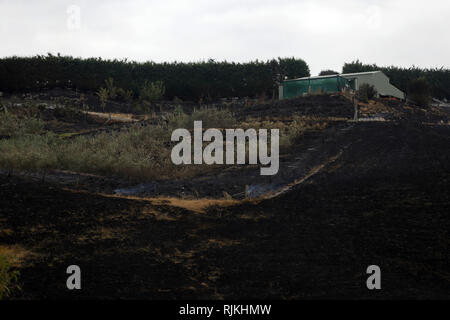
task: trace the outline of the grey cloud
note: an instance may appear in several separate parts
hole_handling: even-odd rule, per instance
[[[416,1],[398,0],[358,1],[354,0],[332,1],[294,1],[290,0],[272,1],[261,0],[195,1],[174,0],[158,1],[131,0],[69,1],[43,0],[39,1],[0,1],[0,34],[3,43],[0,49],[0,56],[44,54],[50,52],[86,57],[125,58],[141,61],[196,61],[211,58],[219,60],[247,61],[254,59],[267,59],[279,56],[294,56],[306,59],[314,75],[322,69],[341,69],[343,63],[358,58],[365,62],[389,65],[409,66],[413,64],[422,67],[444,66],[449,67],[450,42],[442,40],[450,28],[450,3],[446,1]],[[67,27],[68,14],[66,9],[71,5],[80,6],[80,29],[72,30]]]

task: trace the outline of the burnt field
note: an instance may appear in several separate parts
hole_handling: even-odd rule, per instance
[[[320,298],[381,299],[395,298],[450,299],[450,130],[447,110],[417,110],[407,106],[379,101],[360,106],[366,121],[353,122],[353,105],[343,97],[316,96],[281,102],[260,104],[239,109],[235,106],[226,106],[237,120],[237,126],[273,125],[287,130],[291,137],[280,157],[280,171],[275,177],[260,177],[258,168],[249,166],[216,167],[164,179],[130,180],[123,176],[77,172],[48,171],[44,179],[29,168],[0,175],[0,249],[11,257],[14,268],[20,272],[19,282],[22,288],[9,297],[15,299],[128,298],[151,299],[241,299],[245,298],[308,299]],[[65,122],[51,118],[62,139],[72,139],[73,132],[87,129],[86,135],[96,137],[98,131],[113,132],[130,124],[119,120],[108,123],[93,119],[81,128],[71,124],[82,123],[82,119]],[[80,266],[82,273],[82,290],[69,291],[66,287],[66,267],[74,264]],[[382,290],[368,290],[366,286],[368,265],[379,265],[382,273]],[[117,188],[130,188],[138,184],[143,185],[140,192],[127,194],[115,192]],[[148,125],[167,115],[156,114],[150,119],[134,118]],[[302,128],[301,133],[294,135],[287,129],[294,124]],[[374,116],[383,117],[382,121],[372,120]]]

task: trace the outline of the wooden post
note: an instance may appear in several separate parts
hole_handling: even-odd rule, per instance
[[[352,120],[357,121],[358,121],[358,105],[355,100],[355,96],[353,94],[352,99],[352,100],[354,107],[354,119]]]

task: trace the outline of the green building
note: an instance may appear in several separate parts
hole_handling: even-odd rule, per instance
[[[386,96],[395,97],[401,99],[405,98],[404,93],[390,83],[388,78],[382,71],[374,71],[370,72],[366,72],[347,74],[329,75],[325,76],[307,77],[283,81],[279,89],[279,99],[285,99],[317,93],[335,93],[343,91],[346,88],[353,90],[357,90],[361,84],[366,83],[374,86],[378,93],[378,96]]]
[[[333,93],[340,92],[346,87],[351,87],[352,85],[348,79],[344,78],[339,75],[330,75],[326,76],[307,77],[289,80],[285,80],[280,87],[280,98],[284,99],[296,97],[303,96],[314,93]],[[354,84],[353,87],[354,90]]]

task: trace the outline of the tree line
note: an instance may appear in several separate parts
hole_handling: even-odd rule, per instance
[[[131,91],[135,98],[139,96],[141,90],[147,83],[162,82],[165,88],[164,99],[180,99],[188,101],[211,100],[227,97],[258,97],[262,96],[271,97],[276,95],[278,91],[278,85],[283,79],[310,76],[309,68],[305,60],[294,58],[281,58],[264,61],[252,61],[247,63],[221,62],[213,60],[198,62],[166,62],[162,63],[150,62],[141,63],[125,59],[121,60],[107,60],[100,58],[79,58],[49,54],[30,57],[8,57],[0,59],[0,91],[6,92],[37,91],[58,88],[70,88],[85,92],[97,92],[105,83],[105,79],[114,79],[115,86]]]
[[[380,67],[375,64],[363,64],[361,61],[357,60],[352,62],[344,64],[342,73],[348,73],[372,71],[379,70],[383,72],[390,78],[390,82],[401,90],[408,93],[409,90],[413,85],[412,81],[416,81],[418,78],[426,81],[430,91],[431,96],[440,99],[450,99],[450,69],[440,68],[419,68],[417,67],[403,68],[392,66],[384,67]]]

